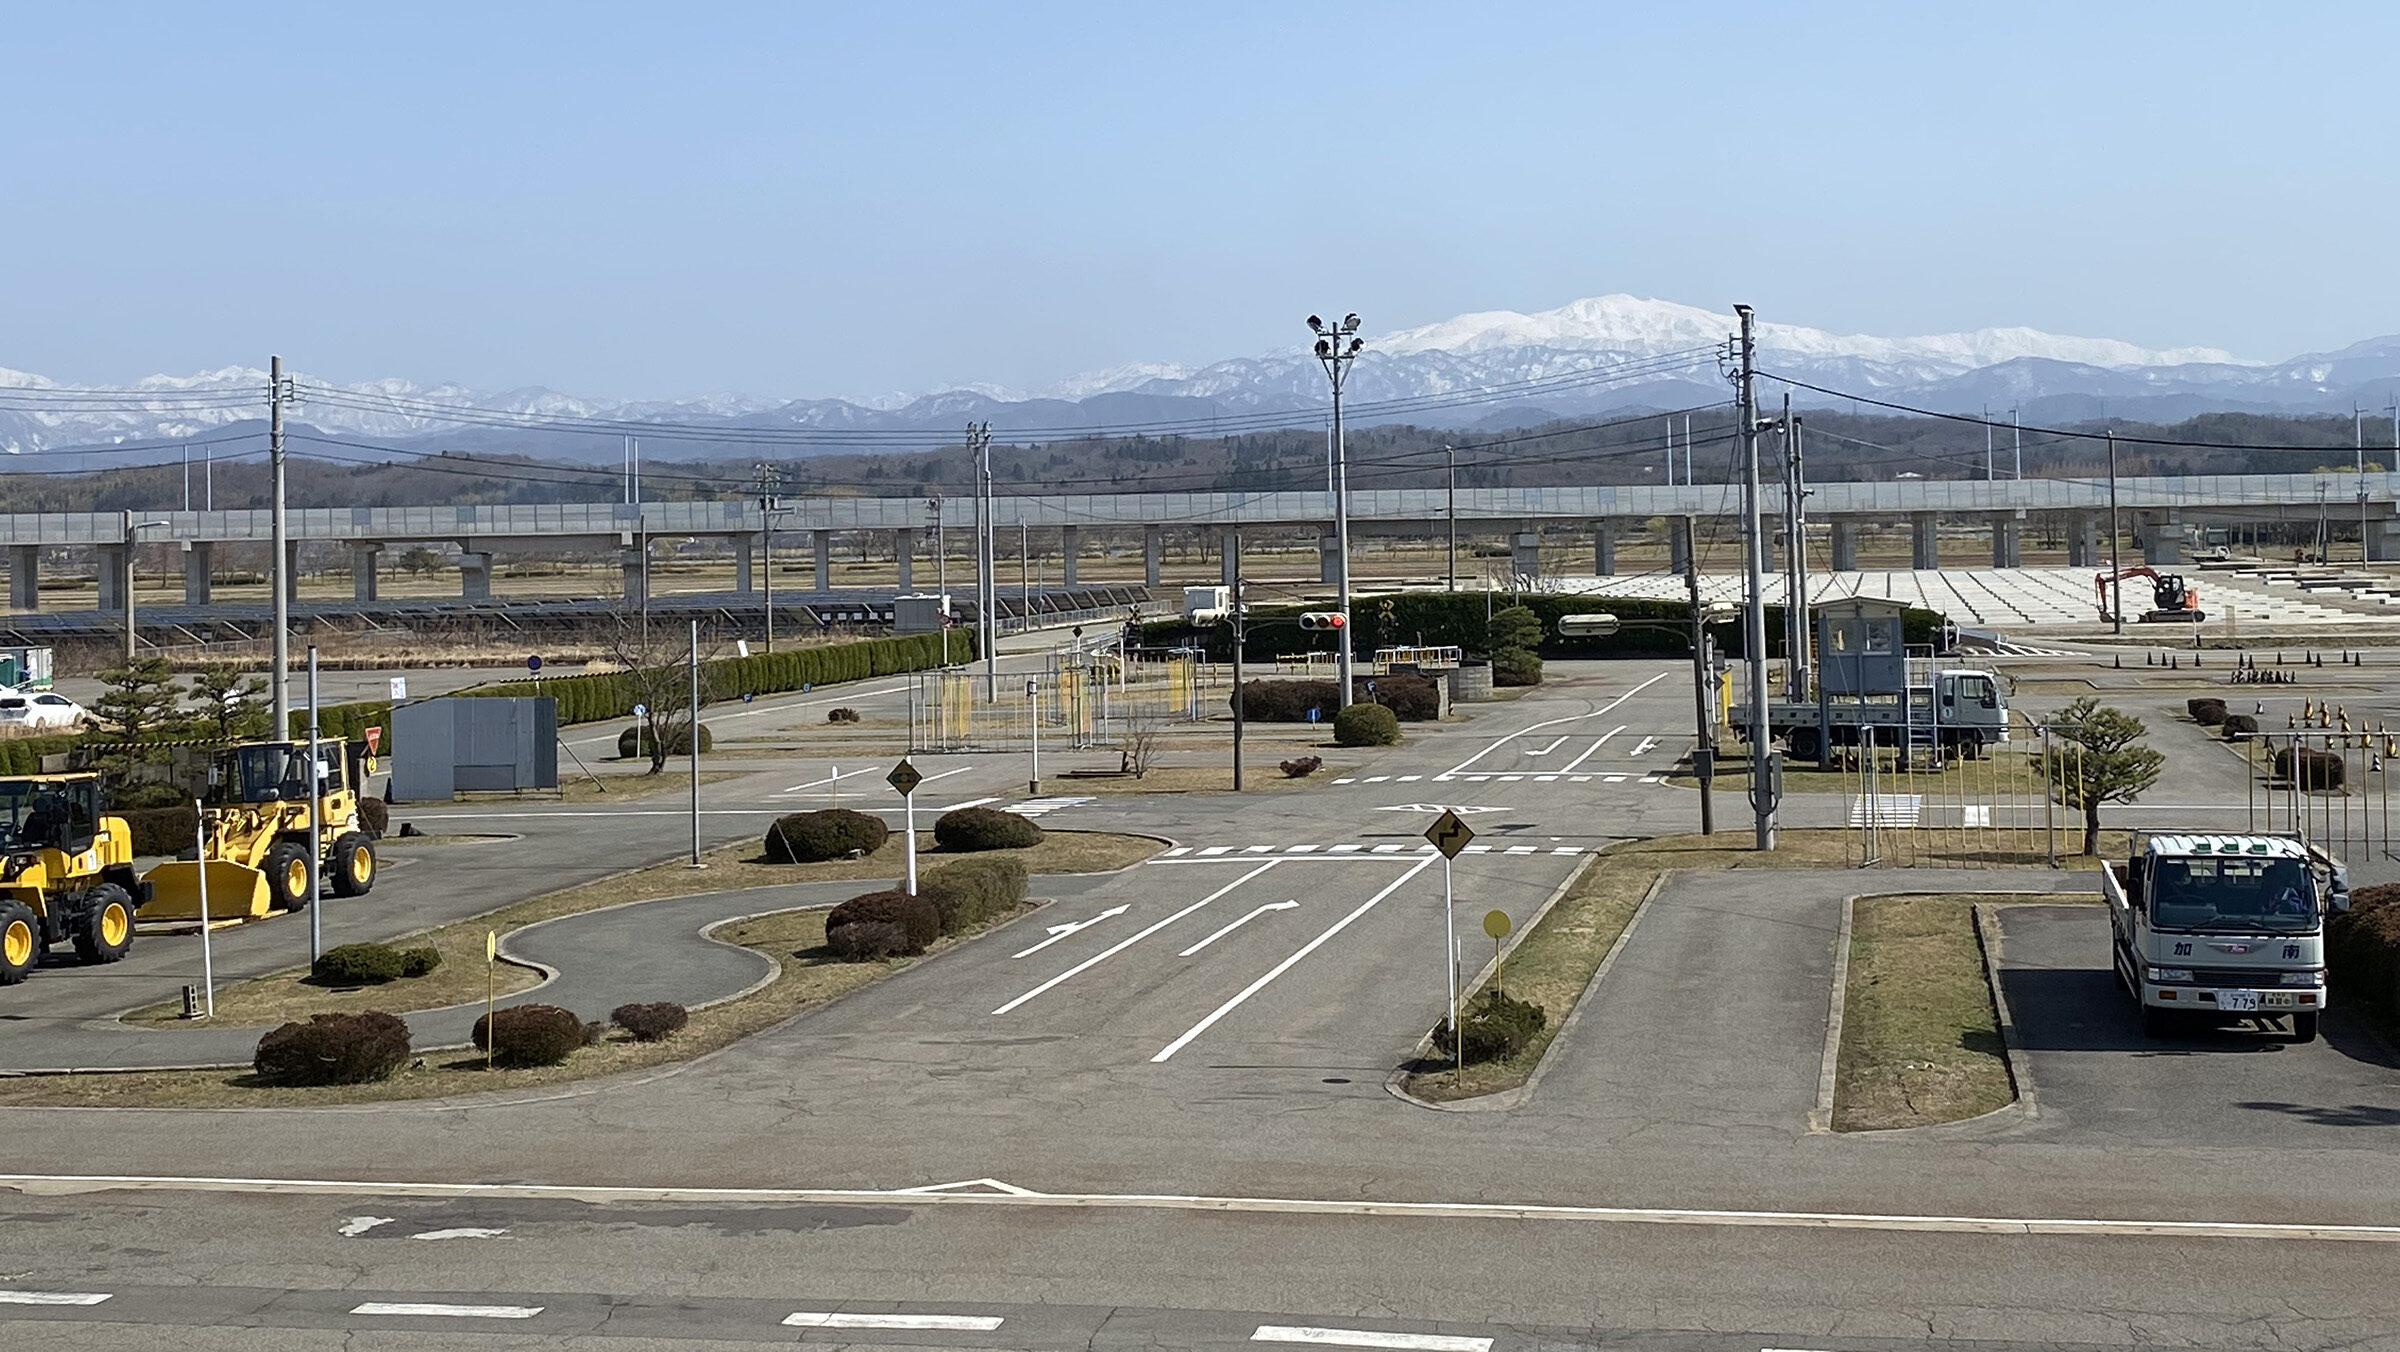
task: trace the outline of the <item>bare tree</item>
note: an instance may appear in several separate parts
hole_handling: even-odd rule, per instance
[[[1130,714],[1121,721],[1119,739],[1122,772],[1129,773],[1138,780],[1144,778],[1155,763],[1163,730],[1163,720],[1156,712],[1141,711]]]
[[[633,606],[619,606],[605,645],[609,660],[620,667],[642,712],[638,716],[638,753],[648,757],[651,775],[663,772],[670,754],[689,754],[694,714],[691,704],[691,646],[688,626],[668,623],[653,624]],[[721,647],[704,639],[699,656],[699,694],[702,708],[721,696],[711,666]]]

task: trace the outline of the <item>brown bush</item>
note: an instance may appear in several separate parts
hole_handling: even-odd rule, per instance
[[[353,1014],[319,1014],[304,1022],[287,1022],[263,1036],[254,1053],[254,1071],[262,1079],[274,1084],[304,1086],[371,1083],[387,1079],[410,1057],[410,1034],[404,1021],[391,1014],[373,1011]]]
[[[2247,735],[2254,735],[2260,730],[2255,716],[2247,714],[2227,714],[2222,723],[2221,733],[2224,738],[2231,740]]]
[[[888,840],[889,828],[880,817],[839,808],[784,815],[771,824],[764,837],[764,856],[767,863],[804,863],[846,858],[854,852],[863,855],[872,854]]]
[[[690,1015],[684,1005],[671,1002],[652,1002],[621,1005],[611,1012],[610,1021],[640,1042],[654,1042],[663,1040],[686,1026]]]
[[[1286,777],[1295,778],[1305,777],[1314,773],[1323,766],[1322,757],[1307,755],[1280,762],[1278,767]]]
[[[987,807],[962,807],[943,814],[935,823],[933,832],[936,842],[946,851],[961,853],[990,850],[1027,848],[1040,843],[1044,834],[1041,827],[1030,819],[1015,813]]]
[[[2272,770],[2276,778],[2290,781],[2296,778],[2300,788],[2329,790],[2343,787],[2346,779],[2346,768],[2342,757],[2334,752],[2299,747],[2296,775],[2292,748],[2277,748],[2273,753]]]
[[[826,941],[837,956],[853,961],[921,953],[942,934],[941,918],[931,901],[894,889],[860,895],[835,906],[826,918]]]
[[[2202,726],[2219,726],[2227,719],[2227,704],[2222,698],[2201,697],[2187,699],[2187,714]]]
[[[476,1021],[471,1035],[477,1050],[489,1049],[496,1065],[524,1067],[561,1064],[574,1050],[586,1045],[586,1024],[570,1011],[555,1006],[531,1004],[501,1009]]]

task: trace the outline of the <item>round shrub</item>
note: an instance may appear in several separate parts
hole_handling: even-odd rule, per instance
[[[965,807],[944,814],[935,822],[934,837],[943,850],[962,853],[988,850],[1026,848],[1038,843],[1045,834],[1036,823],[1020,815],[986,807]]]
[[[671,1002],[623,1004],[611,1012],[610,1021],[640,1042],[655,1042],[663,1040],[686,1026],[690,1015],[683,1005]]]
[[[1509,996],[1501,990],[1490,989],[1473,998],[1461,1012],[1463,1039],[1454,1038],[1446,1020],[1436,1034],[1437,1045],[1461,1064],[1504,1059],[1523,1049],[1546,1024],[1546,1013],[1539,1005]]]
[[[858,723],[861,717],[854,708],[843,706],[829,710],[827,716],[827,723],[832,724]]]
[[[621,731],[617,743],[619,759],[648,758],[651,754],[653,739],[647,724],[637,724]],[[667,755],[690,755],[688,727],[677,726],[667,730],[665,738]],[[700,750],[704,754],[713,750],[713,731],[704,723],[699,728]]]
[[[2202,697],[2187,699],[2187,712],[2193,720],[2203,726],[2217,726],[2222,724],[2228,716],[2226,701],[2220,698]]]
[[[359,829],[375,840],[382,838],[389,828],[389,805],[381,799],[361,796],[357,805]]]
[[[490,1050],[494,1064],[517,1067],[557,1065],[587,1042],[584,1022],[570,1011],[555,1006],[530,1004],[498,1010],[496,1014],[477,1018],[471,1037],[477,1050]]]
[[[1372,677],[1373,692],[1365,697],[1367,701],[1389,707],[1400,721],[1433,721],[1440,716],[1441,689],[1434,678],[1401,673]]]
[[[834,907],[825,920],[827,945],[837,956],[854,962],[920,953],[941,935],[941,918],[931,902],[895,889],[859,895]]]
[[[958,934],[973,931],[1018,906],[1027,894],[1028,874],[1022,861],[1014,858],[978,858],[961,860],[931,871],[920,879],[918,898],[933,906],[944,934]]]
[[[1522,648],[1502,648],[1494,651],[1491,658],[1493,681],[1496,686],[1531,686],[1540,684],[1542,679],[1542,661],[1533,651]]]
[[[388,1079],[411,1055],[408,1026],[398,1017],[381,1011],[351,1014],[318,1014],[303,1022],[287,1022],[263,1036],[254,1053],[253,1069],[260,1078],[273,1084],[303,1086],[373,1083]]]
[[[1383,746],[1397,744],[1400,740],[1398,721],[1392,710],[1373,704],[1355,704],[1342,710],[1336,717],[1334,728],[1336,743],[1343,746]]]
[[[2256,716],[2247,714],[2228,714],[2223,721],[2221,729],[2222,736],[2230,741],[2246,735],[2255,735],[2260,731]]]
[[[2343,788],[2346,778],[2346,767],[2342,756],[2333,752],[2300,747],[2296,768],[2291,748],[2275,749],[2272,762],[2274,777],[2288,781],[2296,778],[2301,789],[2329,790]]]
[[[768,863],[804,863],[851,857],[852,853],[871,854],[887,841],[890,830],[880,817],[845,809],[829,809],[788,815],[772,824],[765,835],[764,854]]]
[[[400,975],[405,978],[421,977],[429,974],[441,965],[442,957],[438,949],[430,946],[421,946],[399,951]]]
[[[377,943],[353,943],[340,945],[325,951],[311,965],[311,979],[318,984],[333,986],[357,986],[387,983],[406,974],[404,961],[399,951],[388,945]]]
[[[1322,758],[1315,756],[1302,756],[1280,762],[1278,767],[1286,777],[1295,778],[1305,777],[1314,773],[1322,767]]]

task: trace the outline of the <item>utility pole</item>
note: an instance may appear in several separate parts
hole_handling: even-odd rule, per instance
[[[978,616],[985,669],[987,705],[997,701],[996,655],[996,628],[997,589],[994,577],[996,545],[990,457],[990,429],[988,422],[968,425],[967,436],[970,459],[975,471],[979,505],[977,555],[978,587]]]
[[[1802,420],[1791,412],[1789,395],[1785,395],[1783,419],[1786,448],[1785,489],[1787,498],[1786,619],[1787,638],[1786,697],[1793,700],[1805,699],[1811,683],[1811,637],[1805,553],[1806,529],[1805,503],[1806,493],[1801,441]]]
[[[1231,601],[1233,634],[1232,675],[1233,692],[1231,702],[1233,722],[1232,751],[1232,770],[1233,790],[1238,793],[1243,789],[1243,739],[1245,720],[1243,652],[1246,636],[1245,602],[1246,588],[1240,569],[1239,529],[1232,533],[1231,545],[1234,562]]]
[[[1674,486],[1675,457],[1674,420],[1670,417],[1665,420],[1665,486]]]
[[[1708,691],[1708,641],[1698,579],[1695,549],[1686,549],[1684,574],[1692,612],[1693,692],[1695,704],[1695,736],[1694,769],[1699,785],[1702,835],[1713,834],[1713,785],[1715,752],[1714,721],[1710,713]],[[1696,539],[1694,517],[1683,517],[1686,540]]]
[[[1995,480],[1994,459],[1994,426],[1989,417],[1988,405],[1983,408],[1981,417],[1986,435],[1986,476],[1987,482]]]
[[[2109,483],[2110,546],[2112,599],[2111,604],[2112,632],[2123,634],[2122,571],[2120,551],[2121,523],[2118,506],[2116,452],[2112,428],[2107,431],[2107,460]]]
[[[774,640],[774,574],[773,525],[775,515],[780,508],[780,472],[771,462],[762,462],[757,466],[759,499],[762,515],[762,535],[761,540],[764,568],[764,652],[772,655]]]
[[[1743,505],[1745,532],[1746,609],[1745,642],[1749,676],[1752,722],[1749,731],[1751,762],[1750,793],[1755,816],[1755,848],[1762,851],[1774,849],[1776,820],[1768,702],[1763,584],[1764,540],[1761,516],[1757,410],[1754,384],[1755,368],[1754,312],[1749,305],[1735,306],[1741,325],[1738,341],[1738,413],[1743,450]]]
[[[1342,410],[1342,394],[1348,371],[1364,344],[1356,335],[1361,321],[1356,313],[1348,313],[1337,326],[1328,326],[1315,315],[1308,316],[1308,327],[1318,336],[1313,348],[1329,378],[1332,395],[1333,489],[1337,551],[1337,610],[1346,618],[1336,637],[1340,705],[1346,709],[1354,700],[1352,630],[1349,620],[1352,600],[1346,483],[1346,454]]]
[[[2022,480],[2022,442],[2021,409],[2012,407],[2013,465],[2015,479]]]
[[[2360,532],[2361,558],[2362,565],[2368,561],[2369,554],[2367,542],[2368,526],[2368,498],[2364,474],[2363,409],[2354,402],[2354,436],[2357,457],[2356,476],[2356,487]]]
[[[1692,486],[1695,480],[1690,414],[1686,412],[1683,416],[1682,438],[1685,460],[1685,486]]]
[[[1455,448],[1445,445],[1443,449],[1446,458],[1447,476],[1448,559],[1446,577],[1446,590],[1455,593],[1457,580],[1458,523],[1456,513],[1456,471]],[[2400,413],[2395,414],[2395,426],[2400,429]],[[1671,452],[1670,448],[1670,474],[1671,470]]]
[[[284,410],[288,397],[281,357],[270,357],[271,546],[273,553],[270,569],[273,617],[271,702],[274,740],[287,740],[291,734],[289,686],[289,596],[291,587],[286,492]]]

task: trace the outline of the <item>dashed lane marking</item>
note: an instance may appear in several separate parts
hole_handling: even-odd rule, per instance
[[[365,1302],[353,1308],[349,1313],[356,1316],[400,1317],[442,1317],[508,1319],[531,1319],[541,1314],[545,1307],[535,1306],[475,1305],[415,1302]]]
[[[1030,799],[1012,805],[1005,810],[1021,816],[1038,817],[1054,811],[1096,801],[1092,796],[1069,796],[1065,797],[1041,797]]]
[[[456,1227],[415,1233],[408,1237],[413,1241],[443,1241],[461,1239],[499,1238],[507,1234],[506,1228],[470,1227]]]
[[[1495,1340],[1487,1337],[1419,1334],[1306,1326],[1260,1325],[1250,1341],[1261,1342],[1375,1349],[1400,1349],[1409,1352],[1490,1352]]]
[[[930,1314],[884,1314],[804,1311],[794,1313],[781,1320],[782,1324],[789,1327],[905,1331],[991,1332],[1001,1328],[1003,1317]]]
[[[53,1307],[85,1307],[99,1305],[111,1299],[114,1293],[92,1293],[0,1290],[0,1304]]]

